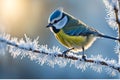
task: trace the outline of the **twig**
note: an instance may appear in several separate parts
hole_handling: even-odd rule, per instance
[[[119,11],[117,7],[115,6],[114,5],[114,10],[115,14],[116,22],[118,25],[118,37],[120,38],[120,21],[118,15],[118,11]],[[120,49],[119,47],[119,52],[118,57],[119,61],[118,59],[118,63],[120,63],[120,58],[119,60],[120,56]],[[120,0],[118,0],[118,4],[119,6],[118,6],[120,10],[120,1]],[[120,40],[118,42],[119,46],[120,44]]]
[[[120,23],[118,15],[118,11],[117,7],[114,7],[114,9],[116,20],[117,25],[118,23],[118,27],[119,39],[120,37]],[[119,1],[119,3],[120,3],[120,2]],[[119,40],[119,42],[120,42],[120,41]]]
[[[98,64],[101,65],[110,67],[116,70],[120,73],[120,66],[118,67],[117,67],[114,65],[110,66],[107,62],[103,61],[98,61],[96,62],[95,60],[89,59],[84,60],[74,56],[70,56],[66,55],[66,56],[63,54],[57,54],[53,55],[56,57],[60,57],[73,60],[77,60],[85,62]],[[8,45],[16,47],[23,50],[30,51],[34,53],[38,53],[48,55],[50,56],[50,54],[43,51],[42,52],[38,50],[34,50],[30,48],[29,49],[18,45],[17,43],[13,43],[9,41],[2,39],[0,39],[0,42],[5,43]]]

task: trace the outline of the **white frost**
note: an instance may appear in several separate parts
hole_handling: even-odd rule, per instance
[[[120,11],[119,4],[118,0],[103,0],[104,4],[105,4],[106,8],[107,15],[106,20],[110,26],[111,27],[114,29],[117,29],[118,28],[118,24],[116,22],[116,18],[115,14],[114,9],[115,8],[119,10],[118,15],[120,21]]]
[[[78,58],[78,60],[74,60],[61,57],[59,57],[57,56],[63,53],[61,52],[59,47],[52,46],[54,47],[51,49],[47,47],[49,46],[45,45],[39,45],[38,40],[38,38],[37,38],[34,40],[31,39],[25,35],[25,38],[19,40],[16,38],[10,38],[10,35],[7,35],[3,34],[5,35],[0,35],[0,42],[6,44],[6,47],[1,47],[5,49],[8,48],[8,51],[12,54],[10,55],[14,57],[12,58],[17,58],[18,56],[22,58],[27,57],[32,61],[33,61],[41,65],[41,66],[45,64],[46,64],[52,67],[53,69],[55,65],[57,65],[61,67],[64,67],[69,64],[70,66],[74,66],[74,67],[83,71],[84,71],[88,68],[90,68],[95,71],[100,73],[101,72],[104,70],[109,74],[111,74],[113,76],[115,75],[117,71],[111,68],[112,66],[116,67],[120,67],[120,65],[117,64],[115,60],[110,60],[106,58],[105,59],[100,55],[95,56],[91,56],[91,58],[86,58],[89,60],[94,60],[94,62],[93,63],[87,62],[86,62],[83,60],[81,55],[78,55],[70,52],[66,55],[69,56],[70,56]],[[107,63],[108,65],[109,66],[104,66],[99,63],[102,62],[102,61]],[[38,51],[38,53],[37,53],[33,51]]]

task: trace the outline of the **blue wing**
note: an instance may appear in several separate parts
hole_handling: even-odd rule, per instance
[[[98,35],[100,33],[98,31],[90,27],[88,27],[84,25],[80,24],[81,25],[73,26],[69,27],[65,29],[64,27],[63,31],[67,34],[73,36],[78,36],[82,35],[83,36],[87,36],[91,34]]]

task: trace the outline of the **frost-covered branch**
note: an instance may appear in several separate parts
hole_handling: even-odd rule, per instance
[[[106,7],[107,15],[106,19],[108,23],[110,26],[111,27],[114,29],[117,29],[118,31],[118,36],[120,39],[120,0],[103,0],[104,3]],[[119,57],[118,61],[120,65],[120,41],[118,41],[116,47],[115,46],[116,52],[117,54],[118,52],[118,59]]]
[[[118,2],[119,4],[119,8],[118,8],[114,6],[114,10],[115,14],[116,22],[118,24],[119,36],[120,38],[120,18],[119,20],[120,16],[119,18],[120,14],[120,1]],[[120,42],[120,41],[119,40],[119,42]]]
[[[118,26],[118,35],[120,39],[120,0],[118,0],[118,7],[116,6],[114,6],[114,10],[115,14],[116,22]],[[119,52],[118,56],[119,60],[118,59],[120,65],[120,40],[118,44],[119,45],[118,50],[119,50],[118,54]]]
[[[118,3],[118,7],[116,3],[116,5],[113,6],[115,15],[115,19],[118,26],[118,31],[119,37],[120,39],[120,1],[118,0],[117,4]],[[119,42],[120,42],[120,41],[119,40]]]
[[[106,19],[108,23],[110,26],[111,27],[114,29],[118,29],[120,24],[120,0],[103,0],[104,3],[106,7],[107,16]]]
[[[90,57],[92,58],[88,58],[85,60],[82,59],[81,55],[77,55],[72,53],[70,53],[65,56],[62,53],[58,47],[53,47],[53,49],[49,49],[45,44],[45,46],[43,45],[39,45],[38,42],[38,38],[37,38],[34,40],[32,40],[25,35],[25,39],[21,39],[19,40],[16,38],[10,38],[10,35],[8,35],[2,34],[4,35],[0,35],[0,41],[3,45],[3,43],[7,45],[5,46],[8,46],[8,50],[15,59],[17,56],[21,56],[21,58],[26,57],[27,57],[31,60],[36,62],[42,65],[45,63],[53,67],[55,66],[53,65],[58,65],[62,67],[67,65],[69,62],[70,66],[74,65],[77,69],[85,70],[86,68],[90,68],[98,72],[101,72],[103,68],[104,69],[108,72],[108,70],[110,74],[115,75],[115,72],[113,71],[116,71],[120,73],[120,65],[115,62],[117,61],[113,60],[110,60],[106,58],[104,60],[101,55],[95,56]]]

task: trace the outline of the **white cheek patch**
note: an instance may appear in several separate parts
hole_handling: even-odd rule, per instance
[[[67,16],[64,17],[64,18],[55,24],[52,24],[57,28],[55,29],[60,29],[64,27],[66,24],[68,20]]]

